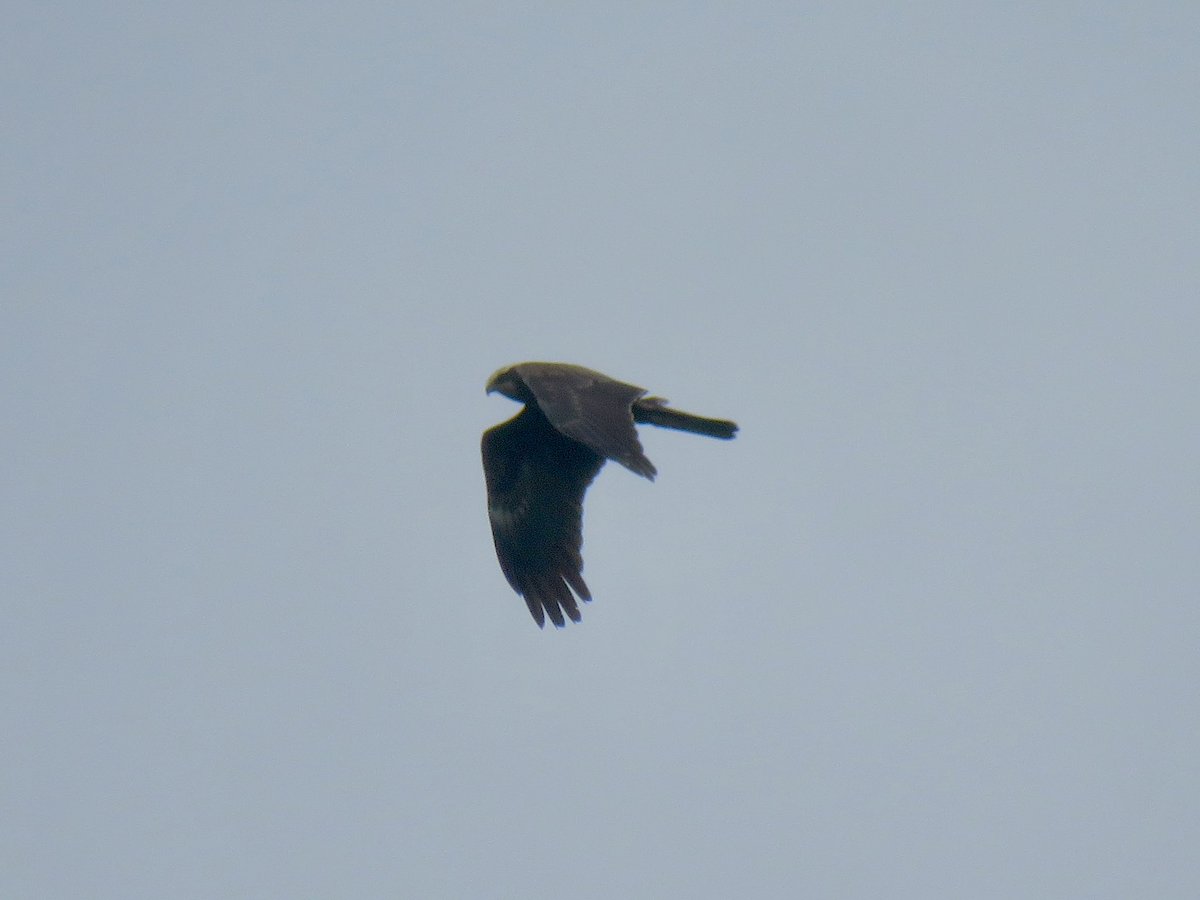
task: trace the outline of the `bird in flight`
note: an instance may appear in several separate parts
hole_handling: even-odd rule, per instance
[[[587,488],[608,458],[651,481],[657,473],[638,440],[635,423],[644,423],[724,439],[732,439],[739,427],[731,421],[707,418],[668,408],[666,399],[646,396],[647,391],[580,366],[562,363],[526,362],[500,369],[486,382],[487,393],[497,392],[525,405],[515,417],[484,432],[481,446],[491,526],[499,564],[510,585],[525,601],[537,625],[543,628],[547,615],[557,628],[565,626],[564,616],[578,623],[582,618],[574,595],[587,602],[592,598],[582,576],[582,503]]]

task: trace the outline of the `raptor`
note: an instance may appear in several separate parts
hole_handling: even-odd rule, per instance
[[[732,439],[739,427],[731,421],[702,417],[670,408],[663,398],[647,396],[643,389],[580,366],[562,363],[526,362],[500,369],[487,382],[487,393],[497,392],[525,405],[515,417],[484,432],[481,449],[487,489],[489,517],[499,564],[510,585],[524,600],[540,628],[548,617],[557,627],[564,627],[566,618],[579,623],[581,616],[576,598],[589,602],[591,595],[582,577],[582,505],[586,490],[607,459],[611,460],[652,481],[657,471],[639,444],[635,423],[643,423],[723,439]]]

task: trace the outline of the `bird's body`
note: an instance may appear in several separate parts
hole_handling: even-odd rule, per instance
[[[644,390],[583,367],[568,364],[529,362],[498,370],[487,383],[488,393],[496,391],[526,405],[513,419],[485,431],[482,441],[482,454],[487,486],[489,515],[498,559],[509,584],[523,597],[540,627],[548,616],[557,627],[581,619],[575,595],[585,601],[592,599],[582,576],[582,502],[587,488],[608,458],[653,481],[656,469],[643,452],[635,427],[635,421],[729,440],[737,431],[736,424],[670,409],[662,398],[646,397]]]

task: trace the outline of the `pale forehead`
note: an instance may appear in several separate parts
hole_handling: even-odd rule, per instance
[[[488,384],[494,383],[511,371],[512,366],[507,366],[496,370],[488,379]]]

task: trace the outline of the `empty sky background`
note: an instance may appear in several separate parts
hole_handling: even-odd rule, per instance
[[[6,898],[647,897],[1193,898],[1200,894],[1200,483],[1200,226],[1200,11],[1189,3],[667,4],[10,3],[0,38],[4,115],[0,351],[3,469],[0,475],[0,894]],[[594,599],[579,626],[540,632],[497,568],[486,519],[478,435],[517,407],[482,390],[494,368],[527,358],[580,362],[743,427],[732,444],[650,429],[642,438],[661,475],[654,485],[609,465],[588,494],[584,551]]]

